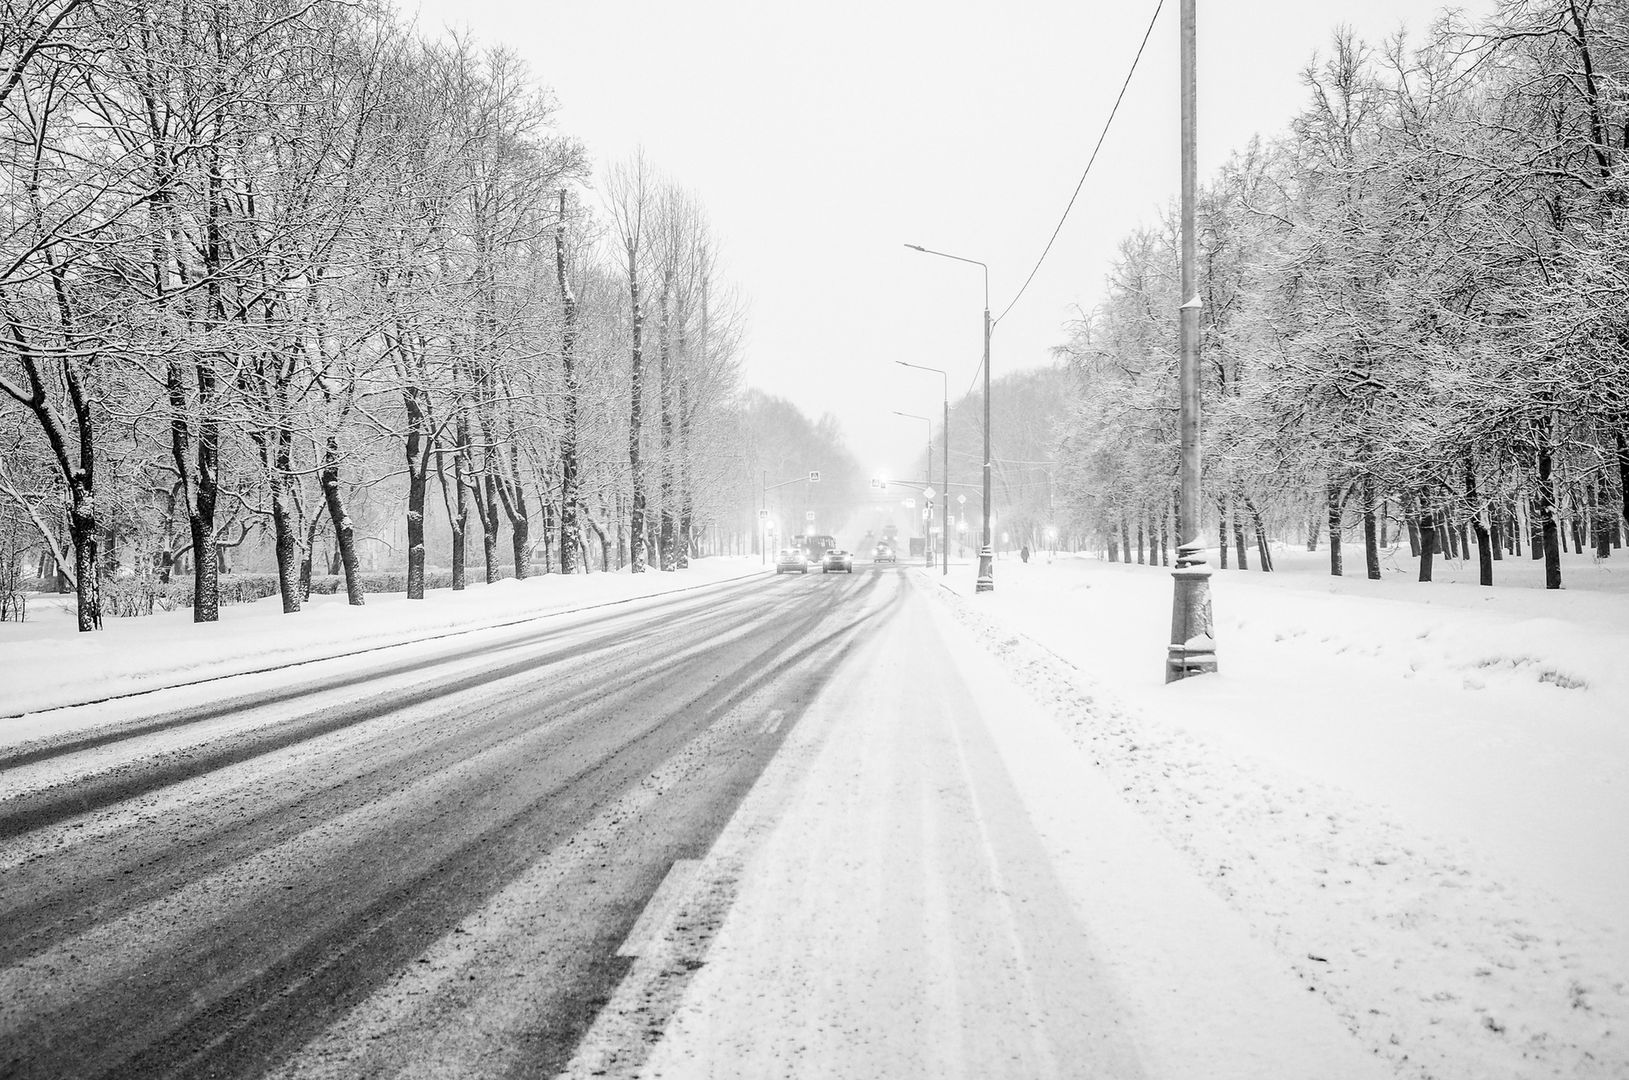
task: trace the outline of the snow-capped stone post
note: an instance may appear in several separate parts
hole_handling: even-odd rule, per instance
[[[1195,220],[1196,191],[1195,128],[1196,95],[1195,74],[1195,0],[1182,0],[1180,17],[1181,95],[1181,295],[1186,299],[1179,309],[1181,438],[1180,477],[1181,524],[1187,536],[1179,538],[1170,639],[1166,667],[1166,682],[1217,670],[1209,581],[1210,572],[1203,553],[1200,481],[1199,295],[1197,290]]]

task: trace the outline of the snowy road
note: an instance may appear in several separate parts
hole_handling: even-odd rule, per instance
[[[118,722],[0,754],[0,1075],[22,1077],[250,1076],[281,1068],[300,1075],[548,1075],[557,1070],[632,962],[617,951],[671,866],[704,853],[816,693],[907,596],[902,571],[864,569],[852,576],[764,577],[693,593],[291,669],[283,676],[220,680],[202,705],[197,690],[131,698]]]

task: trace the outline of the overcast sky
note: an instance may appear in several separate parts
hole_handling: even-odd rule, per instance
[[[1158,0],[1039,0],[1003,5],[957,0],[804,4],[759,0],[602,0],[549,4],[518,0],[399,0],[427,32],[452,25],[515,48],[559,98],[561,129],[585,141],[598,169],[643,147],[653,164],[701,198],[720,242],[723,267],[747,303],[746,381],[793,401],[812,417],[832,411],[866,467],[900,477],[925,438],[922,424],[892,416],[893,410],[938,416],[941,380],[894,365],[902,359],[948,370],[952,402],[970,386],[980,362],[983,283],[979,268],[910,252],[909,242],[987,262],[993,315],[1006,308],[1031,270],[1080,175]],[[1118,240],[1174,200],[1178,177],[1177,0],[1167,0],[1113,128],[1063,232],[1030,288],[994,332],[994,373],[1046,363],[1073,311],[1094,306]],[[1421,34],[1439,9],[1434,0],[1200,0],[1198,16],[1200,180],[1255,134],[1276,136],[1306,98],[1299,75],[1341,22],[1375,42],[1405,26]],[[1493,0],[1465,0],[1462,10],[1485,14]]]

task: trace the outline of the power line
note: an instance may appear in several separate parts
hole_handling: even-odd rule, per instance
[[[1016,304],[1031,283],[1050,251],[1081,191],[1085,181],[1097,157],[1135,71],[1163,7],[1163,0],[1159,0],[1129,70],[1080,179],[1059,221],[1035,265],[1014,298],[993,322],[999,323]]]

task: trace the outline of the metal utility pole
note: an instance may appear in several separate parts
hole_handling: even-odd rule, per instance
[[[925,469],[926,475],[926,486],[928,490],[932,491],[931,470],[932,444],[931,429],[931,418],[895,410],[893,415],[923,421],[927,426],[927,444]],[[931,568],[933,561],[933,557],[930,514],[927,519],[927,524],[924,528],[926,565]]]
[[[993,591],[993,557],[991,512],[992,508],[991,415],[991,390],[990,343],[992,326],[986,286],[985,308],[983,314],[983,354],[984,458],[982,480],[983,513],[982,544],[979,556],[979,569],[975,592]]]
[[[980,261],[926,248],[920,245],[906,244],[905,246],[917,251],[980,266],[984,277],[983,344],[984,427],[983,448],[983,511],[982,544],[980,551],[976,592],[994,591],[991,516],[992,500],[991,477],[991,441],[990,406],[991,398],[990,345],[993,323],[990,315],[987,265]],[[948,417],[948,397],[945,413]]]
[[[1201,414],[1199,358],[1199,322],[1201,303],[1197,286],[1196,257],[1196,0],[1180,0],[1181,187],[1180,202],[1181,247],[1179,329],[1180,363],[1180,525],[1187,536],[1178,538],[1170,641],[1166,665],[1166,682],[1217,670],[1208,566],[1205,561],[1202,522],[1200,450]]]
[[[948,576],[948,553],[951,530],[949,511],[948,430],[948,375],[944,370],[904,361],[894,361],[898,365],[939,374],[942,381],[943,394],[942,445],[944,490],[941,502],[941,533],[940,542],[942,557],[942,576]]]
[[[945,380],[945,395],[943,399],[942,439],[944,489],[941,495],[941,534],[942,576],[948,576],[948,553],[950,542],[949,500],[948,443],[948,377],[941,373]]]

